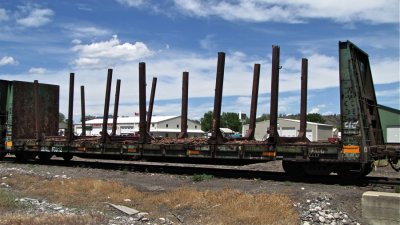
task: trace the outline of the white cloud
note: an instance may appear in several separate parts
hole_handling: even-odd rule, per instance
[[[391,58],[384,58],[382,59],[375,59],[371,60],[370,65],[372,73],[374,84],[382,84],[396,82],[400,82],[400,62],[399,58],[395,59]]]
[[[397,100],[400,96],[400,87],[397,89],[393,89],[380,91],[376,91],[376,96],[379,97],[390,97],[397,98]]]
[[[320,108],[316,107],[313,108],[307,113],[311,113],[309,114],[314,113],[319,113],[320,112]]]
[[[299,109],[300,105],[300,97],[298,96],[287,96],[289,97],[280,98],[278,101],[278,113],[284,113],[288,112],[293,111],[293,108],[297,109],[295,110]],[[269,114],[269,111],[268,112]]]
[[[112,66],[116,64],[125,63],[143,59],[153,54],[143,42],[137,42],[133,44],[129,43],[121,43],[117,36],[115,34],[110,40],[106,41],[96,42],[89,44],[77,44],[80,42],[75,42],[76,45],[72,48],[72,51],[77,53],[78,57],[73,63],[76,67],[83,68],[104,68]]]
[[[34,67],[29,69],[29,73],[34,74],[44,74],[48,71],[44,68],[38,67]]]
[[[0,21],[5,21],[9,19],[9,17],[5,9],[1,8],[0,9]]]
[[[111,31],[107,29],[101,28],[94,26],[87,26],[72,24],[74,25],[65,25],[64,27],[67,31],[68,29],[68,34],[76,38],[89,37],[93,37],[106,36],[111,35]]]
[[[11,65],[15,65],[19,63],[12,57],[10,56],[5,56],[1,58],[0,61],[0,66]]]
[[[206,35],[206,37],[205,38],[200,40],[200,46],[205,49],[208,50],[212,50],[216,48],[216,44],[214,40],[214,35]]]
[[[121,4],[122,4],[132,7],[137,7],[143,4],[144,4],[144,0],[115,0],[118,2]]]
[[[26,5],[28,6],[24,6],[20,7],[22,14],[25,14],[21,18],[17,19],[17,23],[23,26],[28,27],[39,27],[47,24],[51,22],[51,18],[54,14],[54,11],[48,8],[41,8],[33,7],[30,5]]]
[[[78,39],[75,39],[71,41],[72,44],[77,45],[81,44],[82,42],[82,41]]]
[[[318,53],[308,53],[304,56],[308,59],[308,89],[321,89],[331,87],[337,87],[339,84],[338,62],[335,57],[322,54]],[[301,58],[290,57],[285,59],[281,60],[281,64],[282,68],[280,71],[280,91],[291,91],[300,89],[301,81]]]
[[[209,0],[174,0],[175,4],[183,13],[201,17],[216,16],[231,21],[265,22],[270,21],[290,23],[296,23],[305,21],[309,19],[319,18],[332,20],[339,22],[348,22],[361,21],[371,23],[398,23],[399,13],[399,4],[398,0],[384,0],[380,1],[370,0],[355,0],[351,3],[353,7],[349,6],[348,0],[325,1],[305,0],[254,0],[250,1],[244,0],[231,1],[225,0],[221,1]]]

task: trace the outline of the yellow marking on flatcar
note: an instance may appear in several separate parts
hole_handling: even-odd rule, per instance
[[[343,150],[342,148],[343,153],[358,154],[360,153],[360,147],[358,146],[343,146]]]
[[[86,148],[84,147],[78,147],[78,151],[86,151]]]
[[[263,152],[262,155],[263,156],[271,157],[275,157],[276,156],[276,152]]]
[[[200,151],[196,150],[187,150],[187,155],[199,155],[200,153]]]
[[[6,143],[6,147],[9,148],[11,148],[13,146],[13,142],[11,141],[7,141]]]

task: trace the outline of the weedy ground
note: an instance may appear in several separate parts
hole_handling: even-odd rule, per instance
[[[134,208],[140,211],[149,213],[149,218],[158,218],[168,214],[184,215],[186,224],[299,224],[298,215],[291,200],[287,195],[277,194],[252,194],[228,188],[220,190],[198,190],[194,188],[179,188],[166,191],[151,192],[141,191],[118,182],[91,178],[63,179],[46,178],[34,175],[20,175],[16,174],[6,179],[6,183],[12,188],[0,189],[0,209],[3,213],[0,219],[0,225],[11,224],[30,224],[34,225],[45,224],[107,224],[107,215],[106,202],[120,204]],[[65,206],[78,208],[84,210],[96,210],[105,214],[90,213],[85,215],[64,215],[58,214],[54,215],[44,214],[35,216],[25,214],[22,205],[15,201],[16,197],[26,197],[45,199],[50,202],[59,203]],[[174,221],[177,225],[180,221]]]

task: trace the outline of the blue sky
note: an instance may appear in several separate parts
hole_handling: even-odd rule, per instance
[[[163,1],[149,0],[83,0],[79,1],[59,0],[48,1],[4,0],[0,2],[0,79],[31,81],[36,80],[40,82],[60,85],[60,111],[67,115],[68,81],[70,72],[75,72],[75,118],[80,118],[80,100],[79,85],[85,85],[87,114],[101,115],[103,111],[107,68],[114,68],[112,94],[115,89],[116,79],[122,79],[119,115],[131,115],[138,110],[138,62],[146,62],[148,96],[150,92],[152,76],[158,77],[154,114],[161,115],[180,115],[181,78],[183,71],[189,71],[189,118],[197,119],[213,107],[217,52],[226,52],[223,112],[249,112],[253,69],[254,63],[261,63],[258,115],[269,112],[271,45],[281,46],[280,94],[279,113],[294,114],[299,112],[300,66],[302,56],[309,59],[308,111],[324,114],[339,113],[338,41],[350,40],[369,54],[378,103],[400,109],[399,36],[399,0],[353,0],[349,6],[349,0],[231,0],[167,0]]]

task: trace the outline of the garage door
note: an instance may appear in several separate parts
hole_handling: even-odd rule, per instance
[[[282,127],[280,130],[280,134],[278,134],[282,137],[295,137],[297,136],[296,132],[297,134],[295,127]]]
[[[387,143],[400,143],[400,127],[388,127],[387,130]]]

